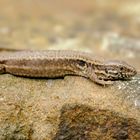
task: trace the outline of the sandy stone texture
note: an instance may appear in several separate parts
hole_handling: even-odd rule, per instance
[[[86,52],[90,52],[99,59],[101,58],[108,59],[117,59],[126,61],[137,69],[138,73],[133,79],[126,81],[117,81],[111,86],[100,86],[85,78],[77,76],[67,76],[63,78],[53,79],[41,79],[17,77],[12,75],[6,74],[0,75],[0,140],[87,140],[108,140],[106,139],[115,140],[125,139],[132,140],[140,140],[140,62],[139,64],[140,57],[140,36],[139,32],[140,28],[140,2],[136,0],[133,1],[129,0],[124,1],[118,0],[106,0],[102,1],[80,0],[75,1],[55,0],[54,1],[48,0],[47,1],[41,0],[26,0],[22,1],[12,0],[6,0],[4,1],[0,1],[0,47],[15,49],[33,49],[38,50],[57,49],[80,50]]]

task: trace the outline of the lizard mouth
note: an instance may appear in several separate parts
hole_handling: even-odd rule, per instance
[[[135,71],[127,73],[128,74],[124,73],[126,74],[122,74],[122,77],[125,79],[129,79],[137,74],[137,73],[136,69]]]

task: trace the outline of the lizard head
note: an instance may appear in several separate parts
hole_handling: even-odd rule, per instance
[[[108,79],[115,79],[113,80],[118,79],[128,79],[132,77],[137,74],[136,69],[130,65],[123,61],[119,61],[116,60],[112,61],[105,61],[105,72],[107,76],[108,74]]]

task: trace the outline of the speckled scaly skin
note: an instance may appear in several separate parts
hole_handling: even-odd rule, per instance
[[[136,69],[124,62],[120,61],[104,61],[96,60],[92,55],[92,54],[82,52],[65,50],[51,50],[47,51],[23,51],[5,52],[1,52],[0,55],[0,74],[7,73],[19,76],[30,77],[44,77],[48,78],[63,77],[67,75],[77,75],[82,76],[88,78],[96,83],[103,85],[110,84],[112,84],[114,80],[126,79],[131,77],[135,75],[136,73]]]

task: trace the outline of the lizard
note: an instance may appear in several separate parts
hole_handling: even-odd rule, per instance
[[[28,77],[32,77],[36,78],[37,77],[42,78],[40,77],[53,78],[64,77],[67,75],[76,75],[81,76],[87,78],[96,83],[102,85],[108,85],[113,84],[114,81],[119,80],[129,79],[130,78],[137,74],[137,73],[136,69],[132,66],[123,61],[117,60],[111,60],[103,61],[95,59],[92,54],[78,51],[66,50],[48,50],[44,51],[34,50],[22,50],[24,51],[20,51],[8,52],[0,53],[0,74],[2,74],[6,73],[18,76]]]

